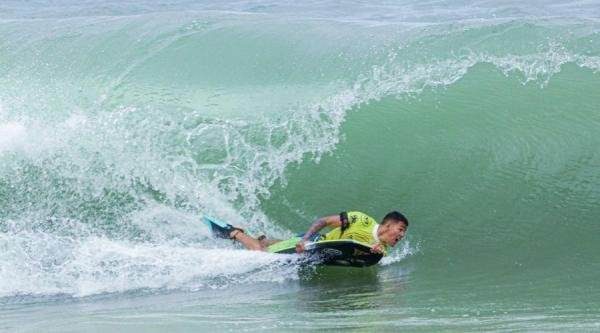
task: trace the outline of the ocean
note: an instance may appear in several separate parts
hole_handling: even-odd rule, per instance
[[[600,332],[600,43],[600,3],[596,1],[277,1],[103,0],[3,0],[0,4],[0,332],[290,332],[303,331],[408,332]],[[367,268],[316,267],[297,264],[296,256],[247,251],[229,241],[214,239],[200,219],[205,213],[278,239],[305,231],[317,217],[358,209],[379,220],[390,210],[402,211],[411,222],[406,236],[380,264]]]

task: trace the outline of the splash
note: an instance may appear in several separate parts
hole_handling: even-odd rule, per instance
[[[216,244],[211,248],[195,245],[184,245],[166,242],[158,244],[120,241],[94,236],[76,239],[39,232],[22,232],[14,234],[0,234],[0,244],[9,250],[3,252],[0,258],[4,262],[12,261],[12,265],[1,270],[0,297],[11,296],[16,293],[34,295],[57,294],[68,294],[76,296],[84,296],[103,293],[111,293],[142,289],[166,289],[195,290],[203,288],[219,288],[232,283],[248,283],[266,281],[278,281],[297,279],[295,259],[284,256],[240,250],[227,250]],[[33,258],[41,258],[35,259],[36,265],[32,265]]]
[[[381,261],[380,260],[380,265],[385,266],[400,262],[408,257],[420,253],[420,245],[411,246],[411,244],[408,240],[404,240],[400,249],[392,251],[388,256],[383,257]]]
[[[18,150],[23,144],[27,135],[25,126],[19,123],[11,122],[0,124],[0,154],[4,152],[13,151]]]

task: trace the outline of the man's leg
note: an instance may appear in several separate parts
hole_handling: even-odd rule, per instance
[[[265,247],[265,248],[276,243],[282,242],[280,241],[282,240],[270,239],[264,239],[259,242]]]
[[[247,249],[252,250],[261,251],[265,251],[267,247],[273,244],[280,242],[280,240],[272,240],[264,239],[260,241],[251,237],[247,235],[243,232],[239,230],[235,230],[231,232],[230,237],[238,241],[244,245]]]
[[[271,245],[276,243],[281,242],[281,240],[271,239],[267,239],[265,234],[263,232],[259,232],[255,237],[265,248]]]
[[[261,251],[265,251],[265,246],[259,241],[247,235],[243,232],[239,230],[235,230],[230,233],[230,237],[238,241],[244,245],[247,249],[252,250]]]

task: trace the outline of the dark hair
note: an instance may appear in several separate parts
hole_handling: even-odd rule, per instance
[[[403,222],[408,228],[409,224],[408,220],[404,215],[397,211],[392,211],[385,215],[385,216],[382,221],[382,225],[386,223],[386,221],[391,220],[396,222]]]

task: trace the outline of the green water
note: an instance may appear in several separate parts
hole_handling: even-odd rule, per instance
[[[490,315],[502,309],[555,316],[568,304],[586,312],[596,308],[599,286],[594,277],[598,271],[596,234],[599,226],[594,222],[600,211],[596,203],[598,176],[594,171],[599,162],[597,129],[600,119],[598,96],[594,92],[600,83],[598,76],[568,65],[546,86],[522,85],[516,77],[505,77],[488,65],[474,67],[461,81],[442,91],[428,91],[413,99],[386,99],[363,106],[350,114],[342,130],[346,137],[333,155],[325,157],[319,164],[306,163],[289,170],[287,187],[274,191],[273,197],[263,205],[269,215],[284,223],[301,210],[310,218],[322,211],[360,208],[366,211],[384,212],[398,206],[410,213],[409,217],[419,222],[411,225],[409,240],[418,244],[418,252],[410,259],[414,266],[405,295],[411,304],[428,299],[432,308],[438,306],[455,315],[478,313]],[[561,102],[568,94],[571,108],[565,108]],[[475,94],[478,98],[465,99],[466,94]],[[364,128],[380,130],[365,133]],[[275,203],[286,202],[285,209]],[[345,185],[332,188],[329,183]]]

